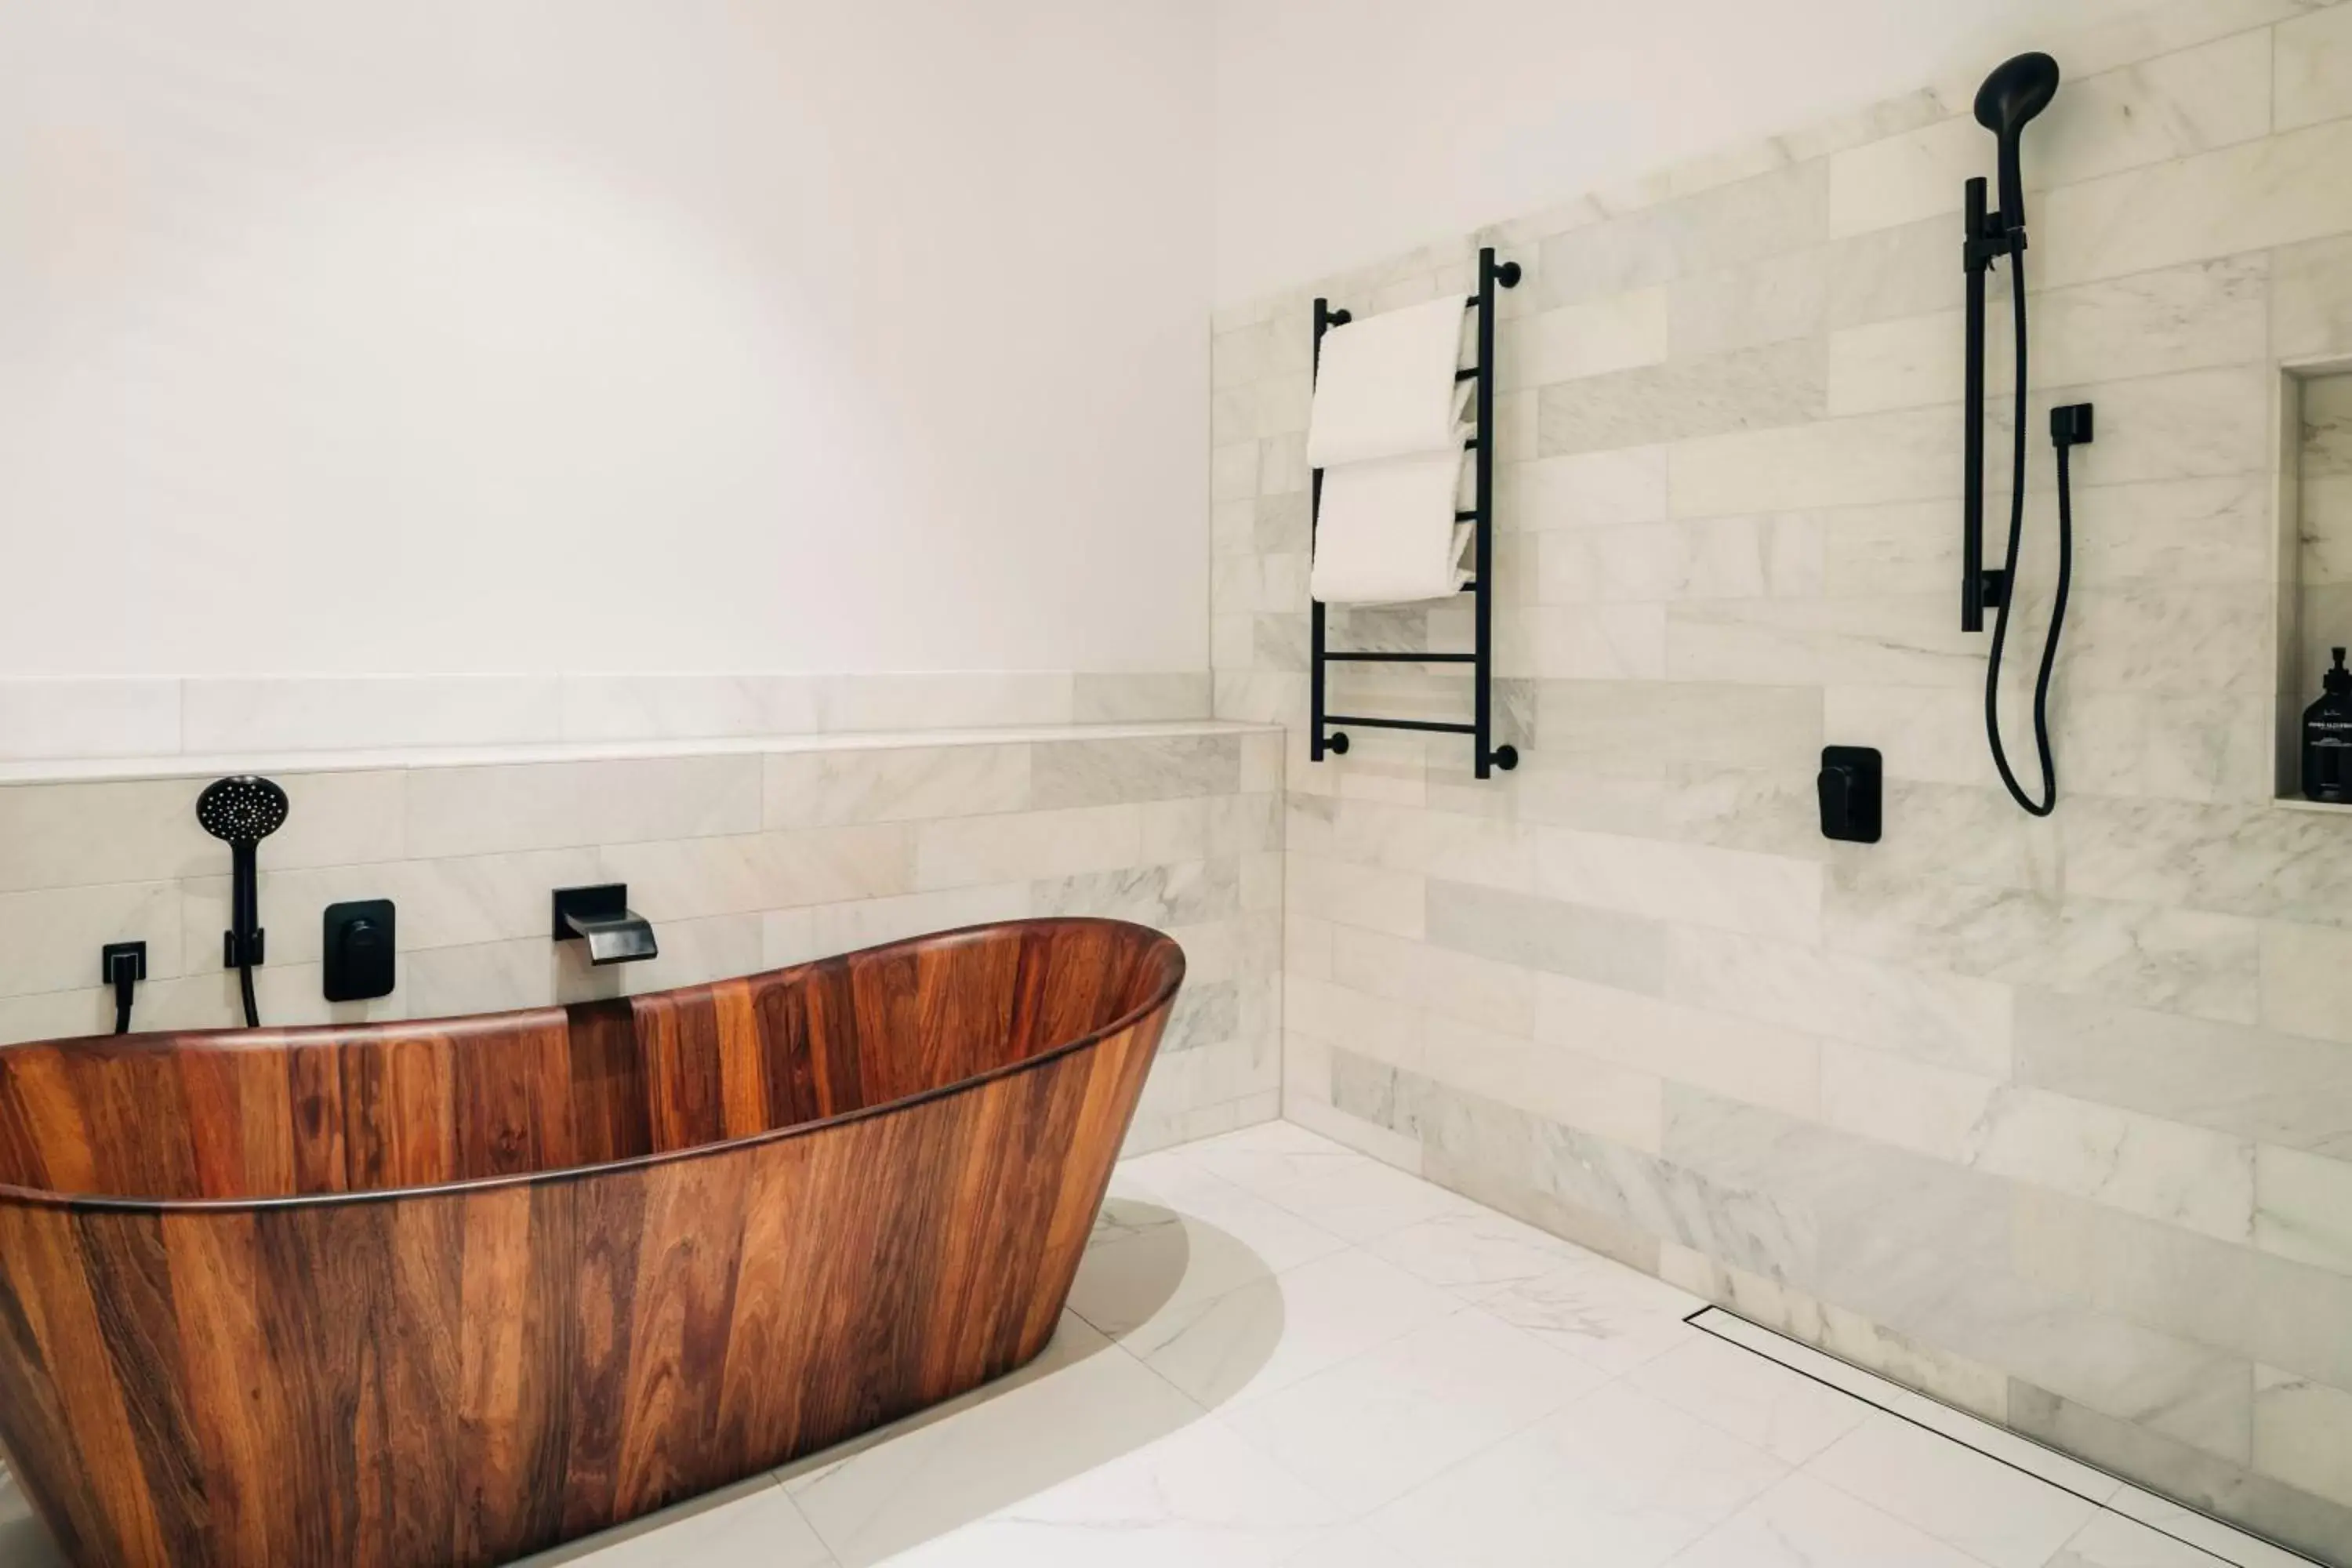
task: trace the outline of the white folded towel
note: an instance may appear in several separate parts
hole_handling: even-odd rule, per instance
[[[1364,319],[1326,331],[1322,339],[1311,410],[1307,456],[1310,467],[1322,468],[1440,449],[1460,439],[1457,429],[1471,385],[1456,379],[1466,313],[1461,297],[1450,294],[1434,301]]]
[[[1460,563],[1472,527],[1454,521],[1465,458],[1460,430],[1454,430],[1444,450],[1343,465],[1325,470],[1309,585],[1312,597],[1326,604],[1400,603],[1452,596],[1469,577]]]

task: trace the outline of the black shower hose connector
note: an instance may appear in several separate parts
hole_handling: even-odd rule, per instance
[[[101,952],[101,975],[112,991],[114,1009],[114,1035],[129,1034],[137,986],[147,978],[147,948],[143,941],[106,943]]]

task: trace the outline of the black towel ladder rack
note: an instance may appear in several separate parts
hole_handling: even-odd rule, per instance
[[[1514,769],[1519,757],[1511,744],[1493,745],[1493,480],[1496,342],[1495,304],[1496,289],[1516,287],[1522,273],[1518,262],[1499,260],[1491,246],[1479,252],[1478,293],[1466,298],[1466,306],[1476,310],[1476,364],[1455,373],[1458,380],[1475,381],[1475,433],[1465,444],[1474,457],[1475,499],[1472,510],[1456,513],[1456,522],[1472,521],[1475,543],[1474,579],[1460,590],[1475,595],[1475,651],[1467,653],[1333,651],[1327,647],[1325,604],[1310,600],[1310,760],[1320,762],[1327,751],[1344,756],[1349,746],[1345,728],[1370,728],[1465,735],[1473,739],[1475,777],[1486,780],[1494,768]],[[1326,708],[1326,666],[1332,662],[1473,666],[1475,718],[1469,723],[1333,714]],[[1349,322],[1352,314],[1318,296],[1314,302],[1315,362],[1319,368],[1319,347],[1326,330]],[[1313,470],[1310,533],[1319,514],[1323,473]]]

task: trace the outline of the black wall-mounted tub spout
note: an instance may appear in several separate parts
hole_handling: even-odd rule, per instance
[[[290,806],[285,791],[272,781],[250,774],[220,779],[205,788],[195,804],[198,822],[207,833],[230,844],[233,858],[232,917],[230,929],[224,933],[224,964],[239,970],[241,995],[247,1027],[259,1026],[252,970],[265,961],[264,936],[257,912],[257,844],[285,823]]]
[[[649,922],[627,908],[625,883],[559,889],[553,895],[553,941],[584,941],[590,963],[597,966],[649,960],[658,956],[658,946]]]
[[[2081,404],[2053,409],[2051,428],[2058,466],[2059,563],[2050,622],[2032,699],[2032,721],[2042,783],[2040,799],[2027,794],[2016,777],[2003,748],[1999,718],[2000,679],[2022,538],[2027,473],[2028,320],[2024,259],[2027,244],[2021,150],[2021,132],[2054,98],[2060,80],[2059,66],[2049,55],[2031,52],[2005,62],[1986,79],[1975,100],[1975,118],[1998,137],[1999,207],[1988,212],[1987,181],[1972,177],[1964,187],[1964,268],[1966,275],[1963,515],[1961,626],[1964,632],[1983,631],[1987,608],[1996,611],[1986,679],[1985,720],[1990,753],[2004,788],[2023,810],[2047,816],[2056,806],[2057,784],[2048,724],[2048,697],[2071,584],[2073,532],[2070,458],[2072,448],[2093,439],[2092,405]],[[2001,567],[1987,569],[1983,552],[1985,291],[1989,270],[2001,257],[2009,258],[2013,304],[2015,395],[2014,441],[2008,544]]]

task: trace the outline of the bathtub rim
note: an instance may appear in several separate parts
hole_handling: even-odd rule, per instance
[[[740,1137],[598,1163],[425,1185],[261,1197],[173,1199],[89,1194],[63,1194],[0,1183],[0,1205],[78,1213],[150,1215],[250,1213],[471,1194],[495,1189],[550,1185],[616,1173],[638,1171],[772,1143],[970,1092],[1084,1051],[1132,1028],[1171,1005],[1187,976],[1188,962],[1181,944],[1165,931],[1137,921],[1094,916],[1044,916],[973,923],[883,942],[772,969],[641,994],[655,996],[740,980],[787,974],[816,965],[950,939],[968,939],[991,931],[1054,927],[1113,927],[1144,934],[1147,952],[1162,944],[1172,951],[1174,963],[1166,980],[1145,1002],[1098,1028],[1036,1054],[952,1082],[850,1111]],[[500,1018],[568,1008],[572,1003],[383,1023],[400,1025]],[[254,1034],[254,1029],[229,1028],[183,1032],[148,1031],[144,1038],[204,1039]],[[142,1037],[81,1036],[0,1046],[0,1055],[12,1050]],[[352,1025],[299,1025],[267,1032],[285,1037],[350,1030]]]

